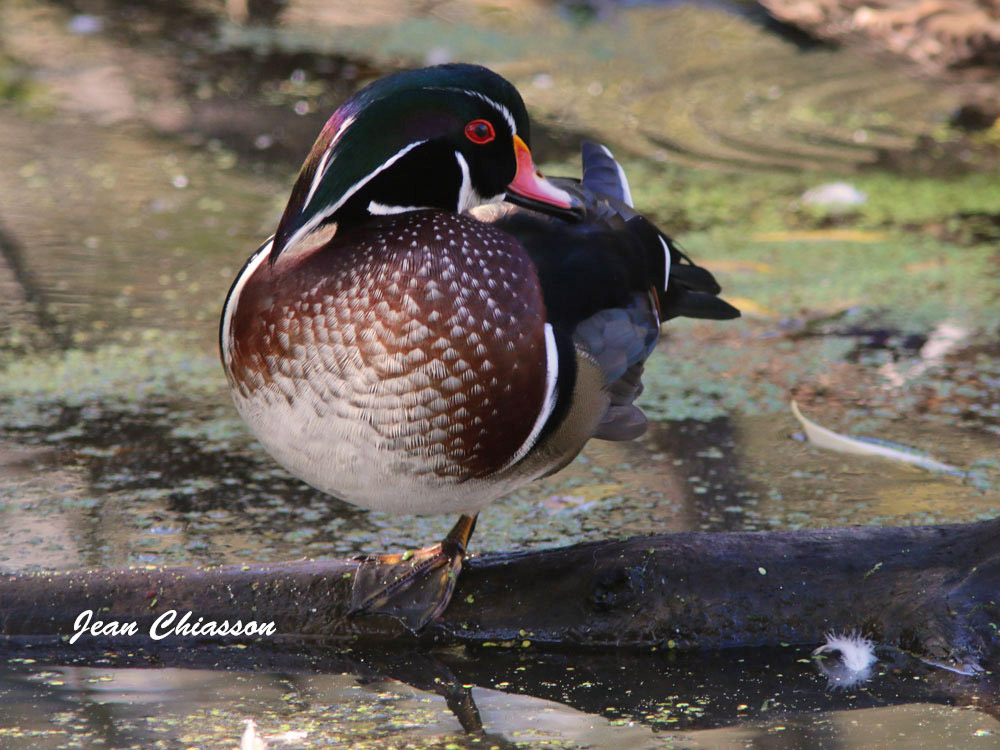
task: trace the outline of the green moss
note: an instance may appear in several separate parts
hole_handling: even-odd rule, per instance
[[[995,249],[984,244],[964,249],[922,234],[887,233],[876,241],[852,242],[818,239],[814,241],[775,241],[770,235],[720,230],[683,235],[683,242],[694,258],[711,269],[715,258],[734,270],[718,272],[727,295],[745,298],[779,316],[837,312],[853,308],[879,313],[880,325],[924,332],[947,318],[969,326],[990,328],[1000,325],[1000,307],[997,303]]]
[[[70,405],[78,405],[99,399],[125,403],[139,403],[156,396],[177,395],[180,390],[190,395],[218,392],[224,387],[225,380],[216,356],[193,348],[191,338],[154,329],[149,329],[124,335],[121,341],[100,346],[92,350],[77,349],[36,354],[10,359],[0,368],[0,399],[33,397],[57,400]]]

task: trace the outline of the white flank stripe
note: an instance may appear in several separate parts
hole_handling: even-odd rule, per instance
[[[317,188],[324,176],[335,145],[344,131],[356,120],[355,116],[351,116],[344,121],[335,133],[327,147],[315,172],[310,188],[303,206],[303,210],[308,207]]]
[[[546,323],[544,327],[546,347],[546,391],[541,410],[527,438],[510,460],[501,468],[501,472],[517,463],[535,446],[539,436],[554,408],[556,400],[556,388],[559,366],[557,349],[553,330],[550,324]]]
[[[618,173],[620,186],[625,203],[630,207],[634,207],[633,200],[628,181],[621,165],[614,159],[613,155],[607,147],[599,144],[599,146],[603,151],[614,163]]]
[[[429,209],[431,207],[421,206],[404,206],[383,204],[375,201],[370,201],[367,208],[368,213],[372,215],[385,215],[398,214],[412,211]]]
[[[668,244],[661,234],[657,236],[663,248],[665,256],[665,272],[664,291],[666,291],[669,285],[669,279],[671,264],[671,253]]]
[[[220,333],[220,342],[224,364],[228,371],[231,361],[231,321],[243,289],[247,281],[253,274],[264,260],[269,256],[273,243],[273,235],[250,257],[234,283],[225,301],[222,319],[222,325]]]
[[[412,142],[400,150],[374,170],[352,185],[341,197],[336,203],[320,211],[289,238],[283,249],[291,247],[304,236],[310,232],[325,219],[333,214],[361,188],[377,175],[388,168],[411,150],[425,143],[427,139]]]

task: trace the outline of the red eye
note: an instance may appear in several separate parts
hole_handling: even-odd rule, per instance
[[[465,134],[468,139],[476,144],[485,144],[495,139],[495,132],[492,125],[489,121],[481,119],[470,121],[465,127]]]

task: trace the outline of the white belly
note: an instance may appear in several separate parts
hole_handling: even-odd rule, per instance
[[[338,498],[367,509],[399,514],[473,514],[532,478],[524,477],[513,481],[496,477],[487,482],[482,479],[442,476],[435,472],[433,459],[393,448],[363,415],[343,402],[336,404],[299,397],[290,404],[283,394],[265,398],[259,390],[251,399],[234,392],[234,401],[240,413],[268,452],[289,472],[311,485]],[[429,433],[433,428],[428,424],[425,428]]]

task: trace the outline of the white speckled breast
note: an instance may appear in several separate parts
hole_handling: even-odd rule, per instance
[[[237,408],[270,453],[292,473],[320,489],[365,508],[412,513],[473,512],[531,478],[496,480],[532,433],[546,396],[545,313],[536,272],[518,240],[468,217],[434,211],[419,211],[379,218],[338,236],[315,250],[279,257],[272,268],[264,256],[249,264],[227,304],[223,329],[223,356]]]

